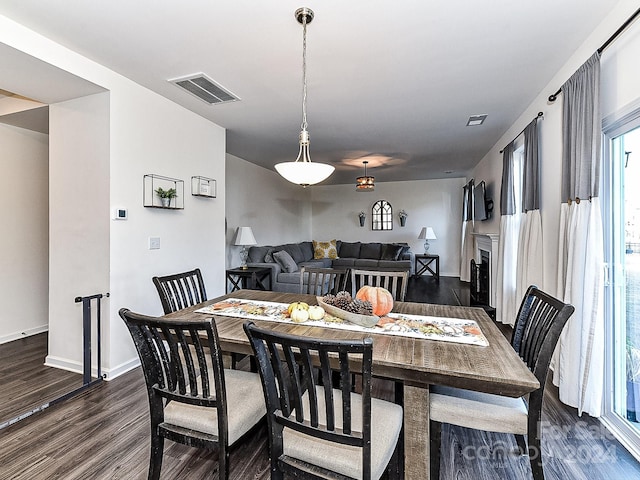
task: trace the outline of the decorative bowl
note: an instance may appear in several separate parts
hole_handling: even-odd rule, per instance
[[[379,322],[379,317],[375,315],[365,315],[348,312],[335,306],[324,303],[321,297],[317,297],[318,304],[329,314],[349,322],[360,326],[369,328],[374,326]]]

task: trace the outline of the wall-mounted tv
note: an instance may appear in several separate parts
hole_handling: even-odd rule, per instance
[[[486,193],[486,186],[484,181],[482,181],[475,185],[474,184],[473,195],[473,204],[474,220],[481,221],[489,219],[493,208],[493,201],[487,198]]]

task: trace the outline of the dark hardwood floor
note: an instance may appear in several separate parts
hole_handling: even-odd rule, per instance
[[[149,451],[148,408],[142,371],[138,368],[113,380],[101,384],[66,402],[50,407],[0,431],[0,480],[96,479],[146,479]],[[585,416],[578,418],[574,409],[562,405],[558,400],[555,388],[550,386],[545,397],[544,414],[543,454],[547,480],[640,478],[640,465],[595,419]],[[512,436],[444,426],[441,479],[469,480],[494,479],[514,480],[531,478],[528,457],[514,453],[516,445]],[[161,479],[194,480],[218,478],[216,455],[166,441]],[[265,480],[270,477],[265,425],[261,425],[236,444],[231,453],[231,480]],[[439,283],[426,276],[410,282],[407,300],[435,303],[464,304],[468,299],[468,287],[454,278],[442,277]],[[9,392],[18,381],[11,376],[26,377],[41,375],[23,368],[25,349],[8,344],[0,345],[2,408],[11,409],[10,403],[19,399]],[[392,387],[389,382],[377,381],[373,390],[378,397],[392,398]],[[41,360],[46,353],[46,342],[41,342]],[[14,369],[4,367],[8,359],[14,363]],[[41,387],[42,380],[29,381]],[[12,349],[9,355],[4,349]]]

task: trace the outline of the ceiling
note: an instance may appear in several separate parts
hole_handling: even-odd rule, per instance
[[[394,0],[186,0],[179,2],[159,2],[155,0],[63,1],[20,0],[0,3],[0,13],[170,99],[227,129],[227,152],[270,169],[278,162],[296,160],[301,119],[302,29],[293,16],[298,6],[312,7],[316,16],[308,28],[308,129],[310,133],[312,160],[336,165],[336,172],[324,183],[352,183],[363,171],[362,160],[369,160],[369,172],[382,182],[463,176],[477,164],[619,0],[543,0],[524,2],[505,0],[398,1]],[[167,81],[201,71],[239,97],[242,101],[210,106]],[[20,91],[20,86],[6,84],[4,67],[0,75],[0,87],[46,103],[46,94]],[[469,116],[488,114],[483,126],[466,127]],[[0,61],[7,66],[4,49],[0,49]]]

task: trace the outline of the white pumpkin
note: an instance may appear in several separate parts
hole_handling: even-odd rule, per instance
[[[301,323],[305,322],[310,319],[309,318],[309,313],[308,309],[300,308],[294,308],[291,312],[290,317],[293,322],[297,323]]]
[[[321,306],[317,305],[311,305],[313,306],[309,306],[308,311],[309,315],[309,319],[314,320],[320,320],[324,317],[325,311]]]

